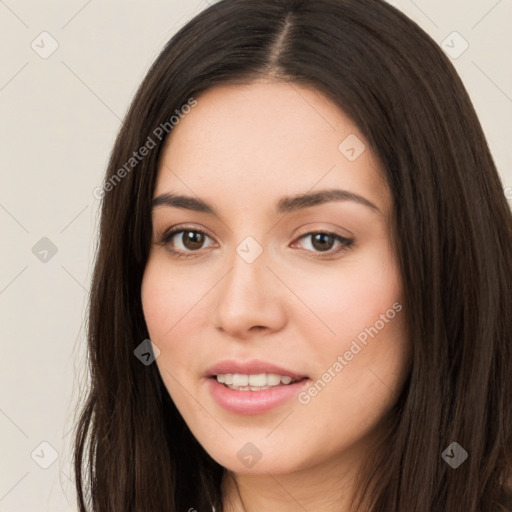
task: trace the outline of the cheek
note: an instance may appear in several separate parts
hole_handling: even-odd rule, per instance
[[[305,314],[294,317],[310,334],[310,339],[325,340],[327,352],[332,354],[332,350],[341,350],[355,338],[376,323],[379,331],[388,332],[390,326],[382,324],[381,315],[385,315],[385,320],[395,319],[397,306],[393,310],[393,305],[401,300],[401,281],[396,266],[384,250],[366,253],[353,259],[347,258],[337,271],[304,273],[297,277],[300,287],[299,297],[308,308]]]
[[[144,316],[150,340],[161,350],[159,356],[155,361],[168,390],[173,389],[174,380],[171,376],[179,377],[176,372],[182,368],[180,361],[187,359],[186,349],[188,344],[171,342],[179,336],[185,322],[178,320],[186,314],[186,300],[176,279],[167,278],[160,265],[155,262],[147,265],[141,287],[141,297]]]
[[[158,278],[158,274],[152,266],[147,266],[142,283],[141,292],[141,296],[143,311],[150,338],[154,341],[161,339],[163,333],[172,326],[172,319],[170,315],[174,310],[174,306],[172,298],[176,296],[174,290],[168,286],[164,280]]]
[[[141,288],[141,297],[143,312],[150,339],[161,350],[156,362],[160,369],[164,380],[168,380],[163,370],[167,370],[171,374],[182,379],[190,369],[190,362],[197,356],[198,346],[190,341],[199,339],[209,317],[206,296],[212,285],[206,277],[191,280],[190,275],[180,274],[179,270],[169,268],[165,258],[156,257],[148,262],[143,278]],[[173,387],[172,378],[169,384],[169,389]]]
[[[187,314],[201,299],[201,291],[197,283],[191,283],[190,279],[180,278],[179,272],[171,271],[161,258],[155,258],[147,263],[141,286],[141,297],[144,316],[151,339],[158,345],[171,338],[176,332],[186,324]]]
[[[310,314],[301,319],[301,331],[309,333],[307,337],[316,342],[309,347],[315,351],[312,359],[317,361],[315,378],[318,383],[311,391],[311,401],[306,395],[301,403],[306,403],[320,415],[327,411],[336,418],[332,425],[343,423],[343,417],[349,416],[362,427],[375,421],[390,405],[401,388],[406,374],[409,345],[406,338],[405,317],[400,276],[388,253],[382,251],[368,254],[367,258],[360,258],[352,264],[347,260],[346,266],[335,276],[325,276],[305,288],[304,296],[313,310],[318,311],[322,324]],[[319,331],[318,325],[329,326]]]

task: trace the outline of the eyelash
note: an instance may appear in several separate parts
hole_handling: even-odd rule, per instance
[[[342,254],[350,249],[353,244],[354,240],[343,237],[333,232],[325,231],[312,231],[304,234],[297,238],[298,241],[309,236],[319,234],[331,236],[342,244],[336,249],[329,249],[328,251],[318,252],[312,256],[318,259],[325,259],[334,255]],[[188,232],[198,233],[210,238],[205,232],[199,229],[181,228],[164,233],[160,240],[160,244],[167,245],[176,234]],[[184,252],[170,248],[166,249],[175,257],[179,259],[187,259],[193,257],[197,257],[200,250]],[[315,251],[306,250],[306,251],[315,253]]]

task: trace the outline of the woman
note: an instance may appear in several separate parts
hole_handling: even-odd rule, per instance
[[[491,512],[511,510],[512,466],[512,295],[512,216],[483,133],[468,96],[452,65],[432,39],[402,13],[378,0],[222,0],[195,17],[169,41],[140,86],[115,143],[104,183],[99,246],[92,286],[89,323],[91,388],[76,431],[75,466],[80,511],[342,511]]]

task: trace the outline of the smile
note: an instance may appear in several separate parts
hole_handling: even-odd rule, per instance
[[[272,373],[262,373],[258,374],[220,374],[216,376],[217,382],[223,384],[227,387],[239,391],[260,391],[283,385],[288,385],[299,380],[286,375],[280,375]]]

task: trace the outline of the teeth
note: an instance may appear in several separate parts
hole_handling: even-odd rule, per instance
[[[281,382],[281,378],[279,375],[275,374],[268,374],[267,377],[267,385],[272,386],[279,385]]]
[[[249,375],[235,374],[233,376],[233,383],[232,381],[233,386],[242,387],[244,387],[248,385],[249,381]]]
[[[283,384],[286,385],[296,381],[291,376],[281,376],[277,374],[268,374],[263,373],[259,374],[253,374],[249,375],[245,374],[220,374],[216,376],[218,382],[223,384],[232,389],[244,391],[259,391]]]
[[[267,379],[266,374],[256,374],[254,375],[249,375],[249,379],[248,377],[250,387],[251,386],[265,386],[267,381]]]

